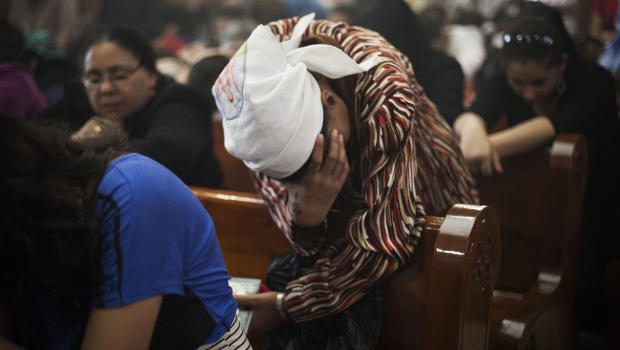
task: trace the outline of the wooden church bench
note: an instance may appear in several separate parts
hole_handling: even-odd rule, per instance
[[[482,178],[478,187],[481,203],[497,208],[501,227],[502,256],[499,274],[491,308],[491,325],[490,349],[571,349],[574,345],[574,324],[573,309],[578,260],[582,205],[587,171],[587,150],[584,137],[576,134],[559,134],[551,144],[531,152],[503,160],[504,173]]]
[[[444,218],[428,216],[420,245],[412,260],[402,269],[385,281],[383,327],[378,349],[485,349],[488,341],[488,319],[491,298],[498,272],[500,248],[498,219],[493,208],[467,205],[455,205]],[[256,194],[192,187],[193,192],[211,215],[228,270],[232,276],[264,279],[267,268],[273,259],[292,248],[273,222],[263,201]]]

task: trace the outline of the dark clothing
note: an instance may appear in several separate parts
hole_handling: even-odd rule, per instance
[[[428,97],[435,105],[448,124],[452,125],[455,119],[463,112],[464,74],[458,61],[454,58],[441,51],[433,51],[429,69],[429,73],[433,78],[423,87]]]
[[[0,112],[20,117],[34,117],[46,107],[46,101],[29,72],[26,65],[20,62],[0,62]]]
[[[164,165],[182,179],[187,185],[217,188],[221,186],[221,169],[214,153],[213,146],[210,112],[212,108],[207,100],[195,89],[175,83],[169,77],[159,77],[156,88],[156,94],[145,107],[127,119],[125,130],[129,134],[130,150],[147,156]]]
[[[53,104],[39,114],[38,118],[43,120],[58,121],[65,123],[72,129],[76,131],[90,119],[95,113],[92,109],[83,85],[81,81],[77,78],[71,78],[66,80],[63,84],[60,98]]]
[[[593,312],[599,315],[606,309],[592,309],[590,300],[605,299],[602,293],[603,277],[606,263],[618,253],[618,238],[619,228],[616,222],[620,199],[619,187],[620,183],[620,144],[615,97],[614,82],[610,74],[597,64],[579,60],[571,60],[564,75],[567,89],[560,98],[557,110],[549,116],[556,133],[580,133],[586,137],[588,146],[588,169],[586,190],[584,199],[580,251],[580,268],[577,288],[577,317],[580,323],[588,318],[587,314]],[[527,103],[514,93],[507,82],[506,76],[504,72],[496,75],[482,86],[470,110],[483,117],[489,128],[503,115],[507,115],[509,125],[513,126],[537,116]],[[600,293],[596,298],[592,299],[593,293]],[[604,316],[596,316],[602,320]]]
[[[353,19],[352,23],[379,33],[397,49],[408,57],[413,67],[416,79],[423,88],[427,96],[435,105],[443,117],[450,125],[463,110],[463,99],[464,77],[461,67],[457,60],[440,51],[433,50],[419,18],[403,0],[375,0]]]
[[[145,155],[161,163],[183,180],[186,185],[214,188],[220,188],[222,180],[221,168],[213,150],[211,112],[215,107],[211,105],[212,102],[193,88],[175,83],[171,78],[161,76],[157,82],[155,94],[146,106],[127,119],[125,130],[129,137],[129,151]],[[77,81],[70,81],[65,86],[65,96],[61,101],[44,112],[41,117],[45,119],[62,120],[69,123],[76,130],[95,114],[91,108],[83,86]]]
[[[620,177],[618,166],[620,162],[618,155],[620,151],[618,131],[617,109],[615,101],[614,81],[610,74],[597,64],[580,60],[571,60],[564,75],[567,88],[565,92],[560,98],[557,110],[548,117],[552,123],[556,133],[579,133],[584,135],[588,143],[589,155],[588,183],[586,193],[586,203],[598,207],[612,207],[620,199],[617,188],[617,181]],[[483,85],[469,110],[481,116],[486,122],[489,128],[493,126],[501,116],[506,115],[508,119],[508,124],[512,126],[533,118],[537,115],[526,102],[514,92],[508,83],[506,75],[503,71],[491,78]]]

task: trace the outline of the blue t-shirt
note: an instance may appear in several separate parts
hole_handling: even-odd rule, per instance
[[[228,283],[229,278],[216,236],[212,220],[198,200],[189,189],[177,176],[155,161],[139,154],[132,153],[118,158],[111,163],[105,173],[97,191],[97,213],[100,218],[102,239],[101,264],[95,268],[97,285],[94,289],[93,308],[114,308],[123,306],[158,295],[164,295],[154,332],[151,348],[190,349],[217,340],[233,322],[237,307]],[[48,322],[59,318],[44,316],[47,330],[46,338],[52,343],[44,348],[77,348],[81,342],[81,331],[85,325],[67,325],[59,328],[57,322]]]

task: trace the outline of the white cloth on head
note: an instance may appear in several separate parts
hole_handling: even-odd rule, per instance
[[[242,160],[251,169],[279,179],[287,177],[299,169],[311,155],[316,137],[320,133],[323,121],[323,110],[318,83],[310,72],[315,72],[332,79],[365,72],[379,62],[378,54],[359,64],[335,46],[318,44],[299,48],[303,35],[315,15],[311,14],[301,18],[291,33],[290,39],[282,42],[264,25],[258,26],[220,74],[212,90],[222,117],[226,150],[232,155]]]

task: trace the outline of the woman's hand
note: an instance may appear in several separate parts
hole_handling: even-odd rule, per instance
[[[252,309],[252,317],[248,333],[257,333],[262,334],[270,331],[276,328],[286,322],[279,314],[276,308],[276,302],[277,292],[266,292],[264,293],[245,295],[234,295],[240,308],[247,308]]]
[[[296,224],[302,227],[316,227],[324,221],[331,207],[342,188],[349,174],[349,166],[343,136],[334,128],[329,139],[328,152],[324,157],[324,135],[320,134],[317,137],[308,170],[300,181],[286,184],[291,200],[293,219]]]
[[[91,142],[98,139],[102,138],[106,135],[109,134],[109,130],[114,129],[116,133],[121,133],[122,127],[121,121],[117,119],[115,120],[107,118],[103,118],[98,116],[94,116],[84,123],[82,127],[71,135],[71,140],[78,142]]]
[[[455,120],[455,130],[459,136],[460,140],[460,147],[464,157],[472,172],[476,173],[480,172],[485,176],[491,175],[495,172],[500,173],[503,171],[499,155],[496,151],[486,131],[484,123],[480,117],[472,113],[466,113]]]
[[[503,170],[499,156],[492,144],[486,132],[483,134],[473,134],[465,135],[461,139],[460,145],[463,155],[471,170],[475,173],[479,172],[486,176],[492,175],[494,172],[501,173]]]

